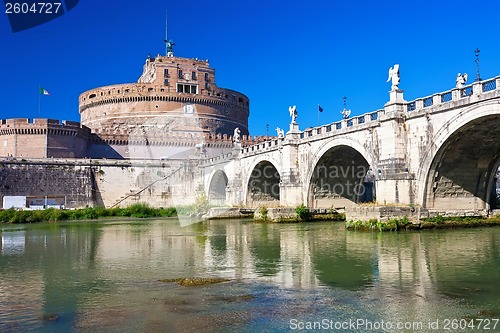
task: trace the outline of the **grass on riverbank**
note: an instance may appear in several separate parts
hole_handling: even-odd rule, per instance
[[[63,210],[51,208],[43,210],[25,210],[21,211],[10,209],[0,211],[0,223],[31,223],[44,222],[94,219],[110,217],[130,217],[139,218],[162,217],[168,217],[177,216],[177,212],[175,208],[154,208],[145,203],[138,203],[124,208],[117,207],[108,209],[103,207],[91,207],[73,210]]]
[[[386,231],[409,230],[443,229],[460,228],[470,228],[488,226],[500,226],[500,217],[496,216],[491,218],[481,217],[448,217],[438,216],[431,218],[423,219],[416,223],[409,221],[407,217],[398,218],[385,221],[379,221],[376,219],[372,219],[368,221],[346,221],[346,228],[350,230],[371,230]]]

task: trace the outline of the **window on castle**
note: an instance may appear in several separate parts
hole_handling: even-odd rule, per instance
[[[209,90],[210,87],[208,82],[205,82],[205,89],[208,90]]]
[[[178,71],[178,76],[179,78],[183,78],[183,72],[180,68]]]
[[[193,80],[197,80],[197,76],[195,71],[194,70],[191,74],[191,79]]]
[[[205,81],[208,82],[209,82],[209,74],[207,73],[205,73]]]
[[[167,86],[169,85],[169,81],[166,77],[164,80],[164,85]]]
[[[178,83],[180,84],[177,84],[177,92],[182,93],[187,93],[196,94],[198,93],[197,88],[198,88],[197,85],[182,84]]]
[[[169,77],[168,69],[164,69],[164,77]]]

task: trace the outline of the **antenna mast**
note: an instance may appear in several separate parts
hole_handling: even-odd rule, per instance
[[[165,41],[168,41],[168,10],[165,10]],[[165,44],[165,55],[169,54],[168,53],[168,44]]]
[[[173,46],[175,45],[172,40],[168,40],[168,11],[166,11],[166,18],[165,37],[164,41],[166,44],[166,56],[168,57],[172,57],[174,56],[173,51]]]

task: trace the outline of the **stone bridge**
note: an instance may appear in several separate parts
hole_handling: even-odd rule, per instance
[[[204,161],[202,165],[203,185],[210,200],[216,204],[253,207],[296,206],[303,203],[312,208],[352,207],[362,202],[374,202],[380,205],[394,205],[416,207],[430,211],[445,212],[461,210],[486,212],[495,208],[496,174],[500,161],[500,76],[458,88],[405,102],[402,90],[394,89],[390,92],[389,101],[379,110],[333,123],[300,131],[297,124],[291,124],[288,132],[282,137],[243,148],[236,142],[231,153]]]

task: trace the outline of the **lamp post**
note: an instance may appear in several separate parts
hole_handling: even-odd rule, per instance
[[[477,47],[475,51],[476,60],[475,58],[476,66],[476,82],[481,81],[481,79],[479,69],[479,55],[480,51]]]

